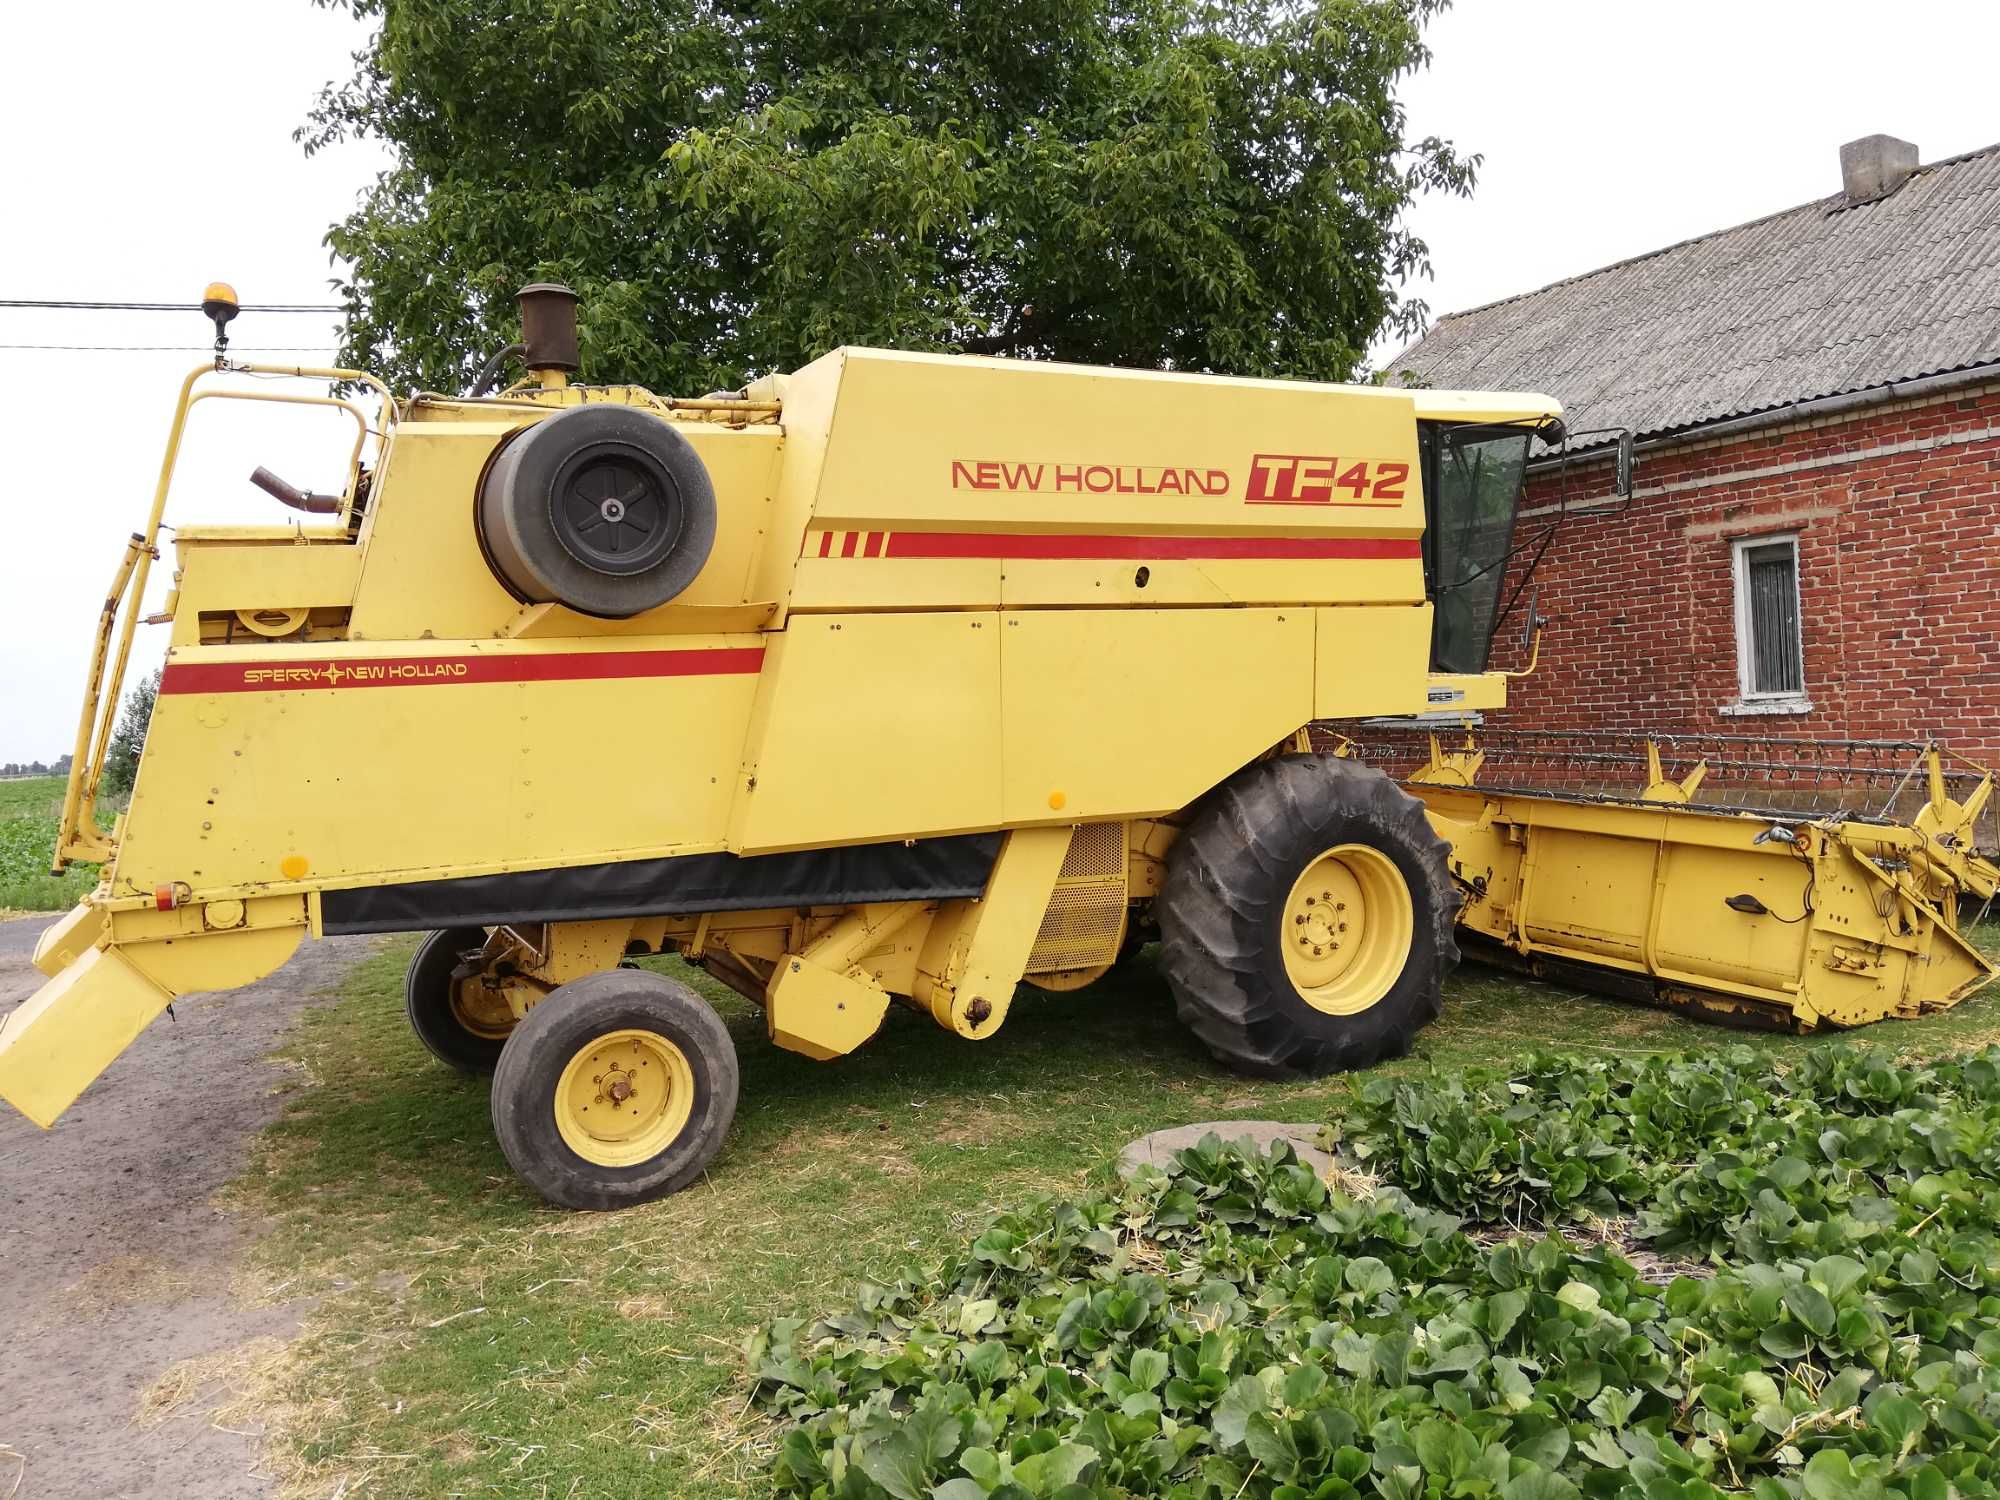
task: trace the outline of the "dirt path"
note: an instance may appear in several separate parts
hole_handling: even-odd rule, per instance
[[[250,1137],[275,1114],[281,1070],[265,1057],[298,1012],[368,950],[368,939],[306,943],[285,970],[249,990],[179,1001],[176,1020],[159,1019],[49,1133],[0,1106],[0,1446],[0,1496],[7,1496],[20,1469],[16,1500],[174,1495],[240,1497],[268,1494],[254,1435],[218,1430],[209,1417],[229,1393],[214,1381],[157,1426],[134,1425],[142,1393],[176,1362],[237,1350],[259,1338],[289,1339],[297,1331],[300,1308],[244,1306],[231,1291],[250,1229],[214,1207],[210,1198],[243,1166]],[[40,982],[28,959],[46,917],[0,922],[0,1014],[13,1009]]]

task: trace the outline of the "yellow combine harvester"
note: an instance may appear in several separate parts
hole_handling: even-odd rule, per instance
[[[1000,1027],[1018,981],[1074,989],[1155,930],[1181,1017],[1225,1063],[1267,1075],[1359,1066],[1402,1052],[1439,1007],[1463,886],[1499,909],[1508,816],[1422,803],[1375,766],[1309,749],[1314,722],[1502,707],[1506,682],[1486,662],[1529,444],[1560,436],[1558,404],[1542,396],[1352,388],[840,350],[794,374],[691,400],[578,384],[573,296],[554,286],[523,293],[526,381],[498,395],[393,397],[365,373],[229,364],[220,337],[234,300],[212,288],[219,357],[186,379],[152,508],[105,601],[56,859],[103,861],[100,888],[44,937],[35,960],[50,980],[0,1028],[0,1096],[47,1127],[177,994],[245,985],[278,968],[307,934],[426,931],[406,987],[412,1027],[441,1060],[492,1073],[495,1131],[518,1174],[555,1203],[603,1209],[656,1197],[692,1182],[716,1153],[737,1103],[737,1059],[724,1026],[692,991],[623,960],[676,951],[760,1004],[776,1043],[824,1059],[852,1051],[899,1001],[975,1042]],[[307,495],[260,471],[258,482],[307,517],[264,527],[177,527],[167,663],[131,806],[109,839],[95,831],[97,785],[188,413],[210,398],[328,404],[356,421],[354,457],[339,495]],[[208,379],[231,373],[338,381],[381,397],[375,418],[349,400]]]

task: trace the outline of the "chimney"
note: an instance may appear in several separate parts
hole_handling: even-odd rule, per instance
[[[1919,164],[1917,147],[1912,143],[1884,134],[1875,134],[1847,143],[1839,149],[1845,197],[1850,204],[1866,203],[1892,194],[1915,172]]]

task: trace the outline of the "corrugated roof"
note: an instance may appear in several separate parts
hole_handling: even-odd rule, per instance
[[[1432,386],[1543,391],[1561,400],[1572,431],[1628,425],[1642,435],[1668,432],[2000,360],[2000,145],[1925,166],[1890,196],[1854,206],[1839,194],[1443,319],[1389,366]]]

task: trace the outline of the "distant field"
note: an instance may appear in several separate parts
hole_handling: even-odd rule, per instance
[[[49,869],[66,783],[60,775],[0,780],[0,912],[61,910],[73,904],[97,884],[97,866],[74,866],[61,878],[50,876]],[[103,813],[99,819],[108,826],[112,816]]]

